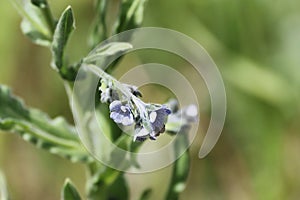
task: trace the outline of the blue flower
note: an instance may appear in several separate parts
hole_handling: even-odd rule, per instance
[[[125,126],[129,126],[133,124],[134,123],[134,119],[132,114],[131,109],[127,104],[123,104],[121,101],[117,100],[116,100],[112,102],[109,107],[110,109],[111,115],[110,113],[110,118],[114,120],[115,123],[121,124]]]
[[[166,123],[168,115],[171,114],[171,110],[166,107],[167,106],[162,106],[162,107],[156,110],[152,111],[149,113],[149,117],[152,128],[155,133],[155,136],[158,136],[159,134],[164,132],[165,123]]]
[[[156,140],[156,139],[159,135],[165,131],[165,124],[167,120],[168,115],[171,114],[171,110],[166,107],[164,105],[159,108],[151,111],[149,111],[148,115],[150,124],[151,126],[151,130],[147,130],[147,129],[141,126],[141,127],[136,128],[136,132],[134,136],[134,140],[143,141],[148,137],[152,140]]]

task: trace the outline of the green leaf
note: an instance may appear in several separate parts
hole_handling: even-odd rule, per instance
[[[89,178],[88,187],[88,195],[90,200],[107,199],[120,199],[125,200],[129,198],[127,184],[124,177],[124,173],[115,169],[105,166],[101,165],[98,163],[90,163],[89,167],[91,175],[91,178]],[[123,166],[123,169],[129,168],[132,164],[129,159],[123,159],[127,156],[125,152],[121,157],[117,157],[120,155],[115,155],[113,150],[111,153],[111,159],[110,163],[115,163],[116,165]],[[119,137],[117,141],[114,142],[115,145],[128,151],[129,146],[128,144],[132,141],[132,137],[124,134]]]
[[[94,168],[96,168],[95,172],[91,172],[91,178],[89,178],[89,179],[87,187],[88,191],[88,199],[91,200],[106,199],[127,200],[129,197],[127,184],[124,177],[124,173],[119,171],[115,169],[104,166],[99,166],[99,164],[92,163],[97,166]]]
[[[296,99],[296,94],[293,90],[293,88],[289,86],[289,82],[287,81],[281,76],[275,72],[267,68],[265,68],[254,62],[247,59],[239,58],[237,59],[233,59],[228,65],[223,71],[223,75],[229,84],[243,92],[257,98],[262,100],[269,104],[282,109],[286,110],[286,105],[293,104]],[[251,81],[244,81],[249,77],[251,77]]]
[[[24,34],[34,43],[44,46],[50,46],[51,44],[53,31],[51,26],[49,25],[49,21],[48,17],[43,10],[30,3],[29,1],[25,1],[22,3],[19,1],[13,1],[13,3],[18,11],[23,16],[23,20],[21,24],[21,28],[23,33]]]
[[[81,198],[77,190],[70,180],[68,179],[66,179],[66,180],[63,187],[61,198],[63,200],[81,200]]]
[[[4,175],[1,170],[0,172],[0,199],[3,200],[8,200],[9,198],[7,189],[6,182]]]
[[[66,64],[64,60],[64,51],[71,33],[75,28],[75,25],[72,8],[69,5],[62,14],[56,26],[53,38],[52,47],[51,46],[52,54],[52,66],[59,71],[60,74],[65,78],[70,76],[70,74],[73,75],[73,71],[70,71]]]
[[[30,22],[26,19],[24,19],[21,23],[21,27],[23,34],[27,36],[32,42],[38,45],[45,46],[47,46],[46,47],[51,45],[50,38],[49,40],[48,36],[47,36],[40,32],[35,29]]]
[[[144,7],[145,7],[146,0],[122,0],[120,15],[119,19],[116,23],[117,30],[116,33],[119,33],[123,31],[140,27],[141,24],[143,20]]]
[[[111,42],[97,47],[85,58],[84,58],[83,62],[88,63],[93,63],[98,61],[100,62],[104,62],[107,57],[110,56],[117,56],[123,52],[125,52],[131,49],[132,49],[132,45],[130,43],[124,42]]]
[[[106,20],[107,16],[107,14],[108,0],[97,0],[95,5],[96,15],[95,19],[93,23],[93,28],[91,33],[89,43],[90,41],[90,46],[93,48],[102,41],[106,39],[108,37]]]
[[[114,199],[125,200],[129,199],[128,187],[126,181],[124,177],[124,176],[123,172],[122,174],[118,176],[118,177],[114,182],[114,183],[109,186],[108,189],[108,198],[106,199]]]
[[[47,0],[31,0],[31,2],[32,4],[41,8],[48,6],[48,4]]]
[[[139,200],[149,200],[151,196],[152,192],[152,189],[146,189],[142,194]]]
[[[174,157],[176,157],[181,156],[176,161],[173,166],[173,169],[172,176],[167,195],[166,194],[166,199],[169,200],[175,200],[179,199],[179,195],[185,188],[188,175],[190,166],[190,162],[189,151],[185,149],[188,144],[188,139],[187,134],[179,133],[178,133],[177,137],[176,137],[173,149],[174,149]]]
[[[43,15],[43,16],[45,19],[48,26],[51,31],[52,35],[53,34],[55,26],[55,21],[53,17],[48,3],[47,0],[31,0],[31,3],[39,8]]]
[[[2,130],[9,131],[20,134],[23,139],[32,143],[39,148],[41,148],[53,153],[69,159],[74,162],[80,161],[85,162],[90,162],[93,160],[82,146],[80,142],[74,127],[70,125],[61,117],[51,119],[45,114],[38,110],[30,108],[26,108],[22,101],[18,98],[12,95],[10,91],[6,86],[0,85],[0,129]]]

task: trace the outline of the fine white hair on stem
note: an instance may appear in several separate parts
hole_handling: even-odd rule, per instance
[[[7,189],[5,177],[3,173],[2,172],[1,170],[0,172],[0,199],[3,200],[7,200],[9,199],[8,195],[8,191]]]

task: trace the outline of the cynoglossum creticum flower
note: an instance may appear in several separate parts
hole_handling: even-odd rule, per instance
[[[155,140],[159,135],[165,131],[165,125],[168,115],[172,112],[165,105],[151,104],[147,104],[141,101],[136,100],[129,103],[127,102],[122,102],[119,100],[114,100],[110,105],[110,112],[111,112],[110,116],[116,123],[121,124],[125,126],[130,126],[135,122],[135,129],[134,140],[143,141],[148,138]]]
[[[123,126],[130,126],[134,124],[134,132],[133,141],[143,141],[149,138],[152,140],[156,140],[158,136],[166,131],[172,134],[175,134],[179,132],[188,132],[191,123],[197,121],[198,113],[197,107],[194,105],[187,106],[180,110],[178,108],[178,102],[173,99],[171,100],[165,105],[149,103],[144,103],[140,98],[142,95],[136,86],[120,83],[116,84],[102,80],[100,88],[101,94],[101,102],[110,104],[110,118],[116,123]]]
[[[100,98],[101,102],[110,104],[110,118],[116,123],[123,126],[130,126],[134,125],[134,133],[133,140],[143,141],[149,138],[155,141],[160,134],[166,131],[173,133],[177,133],[187,126],[189,128],[191,122],[196,121],[198,113],[196,105],[191,105],[181,110],[178,110],[178,104],[176,100],[169,101],[169,103],[165,105],[149,103],[144,103],[140,98],[142,95],[136,86],[121,83],[117,80],[95,65],[91,64],[87,64],[86,67],[87,67],[101,78],[101,86],[99,87],[100,93]]]
[[[122,102],[118,100],[116,100],[112,102],[109,107],[110,111],[110,118],[112,119],[117,123],[121,124],[125,126],[129,126],[133,124],[134,122],[133,113],[132,115],[131,109],[128,104]]]
[[[131,85],[119,83],[119,81],[116,85],[113,81],[107,81],[107,79],[102,79],[100,88],[99,86],[100,94],[100,101],[103,103],[109,103],[110,113],[110,118],[116,123],[120,125],[126,126],[130,126],[135,124],[135,128],[134,141],[137,140],[142,141],[148,138],[155,140],[165,129],[165,125],[167,118],[171,111],[166,105],[154,104],[149,103],[147,104],[138,98],[142,96],[141,92],[139,91],[137,87]]]
[[[167,120],[167,116],[171,114],[171,110],[164,105],[160,105],[148,104],[149,105],[145,105],[145,106],[147,110],[147,118],[141,121],[141,122],[137,124],[135,132],[134,139],[135,140],[143,141],[144,140],[148,137],[152,140],[156,140],[156,139],[160,134],[165,132],[165,124]],[[149,120],[147,121],[150,122],[150,127],[146,125],[143,124],[145,124],[145,120]]]

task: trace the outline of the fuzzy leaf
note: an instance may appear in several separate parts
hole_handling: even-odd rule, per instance
[[[48,19],[43,10],[28,1],[24,1],[22,4],[20,1],[13,1],[14,4],[16,8],[22,16],[23,20],[21,24],[21,28],[24,35],[28,36],[29,39],[33,42],[39,45],[46,46],[50,46],[52,38],[52,33],[51,26],[49,26],[49,24]]]
[[[68,179],[67,178],[64,184],[62,192],[62,196],[61,199],[64,200],[81,200],[81,198],[77,190],[70,180]]]
[[[53,67],[58,70],[63,77],[67,77],[70,72],[68,68],[64,62],[64,51],[67,44],[67,42],[71,33],[75,28],[75,25],[72,8],[69,5],[62,14],[56,26],[53,38],[52,47],[52,58],[53,56],[52,65]]]
[[[37,30],[32,25],[27,19],[24,19],[21,23],[21,27],[23,34],[27,36],[32,42],[38,45],[45,46],[47,46],[46,47],[51,45],[50,39],[45,35]]]
[[[123,52],[127,51],[130,49],[132,49],[132,45],[130,43],[122,42],[112,42],[96,47],[84,60],[84,62],[89,63],[97,62],[98,61],[103,62],[109,56],[117,56]]]
[[[89,162],[93,160],[82,146],[76,133],[75,128],[71,126],[61,117],[51,119],[45,114],[38,110],[30,108],[26,108],[20,99],[12,95],[10,91],[6,86],[0,85],[0,129],[2,130],[9,131],[20,134],[23,139],[32,143],[39,148],[41,148],[53,153],[69,159],[74,162],[80,161],[85,162]]]
[[[51,32],[51,38],[52,38],[55,26],[55,22],[56,23],[53,16],[47,0],[31,0],[31,4],[39,8],[39,9],[43,16],[48,27]]]

